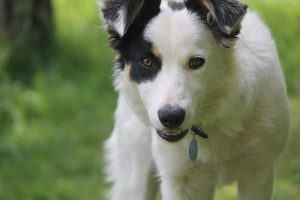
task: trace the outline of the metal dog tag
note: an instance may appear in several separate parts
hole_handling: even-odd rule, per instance
[[[190,143],[189,146],[189,157],[191,161],[195,161],[197,160],[198,152],[198,146],[197,142],[195,138],[195,134],[193,134],[193,138]]]

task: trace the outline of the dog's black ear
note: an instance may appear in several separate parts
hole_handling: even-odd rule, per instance
[[[212,32],[213,35],[217,42],[222,46],[228,48],[232,46],[240,31],[240,23],[247,10],[247,5],[242,4],[235,0],[186,0],[185,2],[187,9],[191,10],[192,12],[196,12],[206,23]]]
[[[134,26],[137,31],[141,32],[149,21],[151,19],[158,14],[160,9],[161,0],[109,0],[101,5],[102,15],[106,23],[108,32],[109,32],[111,41],[111,45],[114,46],[114,42],[116,42],[126,34]]]

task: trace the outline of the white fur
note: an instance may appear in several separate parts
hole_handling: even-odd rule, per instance
[[[275,44],[267,28],[254,13],[248,12],[243,19],[241,32],[233,49],[225,49],[218,46],[211,36],[205,25],[200,22],[194,15],[185,10],[173,12],[164,4],[160,13],[147,26],[144,37],[151,41],[158,50],[163,60],[162,69],[154,80],[139,84],[130,80],[126,71],[116,77],[116,88],[119,93],[118,106],[115,115],[115,127],[111,136],[106,143],[105,155],[108,163],[107,172],[109,179],[113,184],[111,199],[116,200],[150,200],[154,199],[157,181],[153,178],[153,170],[156,169],[161,184],[162,200],[212,200],[215,186],[220,183],[227,183],[237,179],[238,185],[238,200],[271,200],[274,175],[274,165],[284,146],[289,128],[289,110],[285,85]],[[158,109],[165,104],[177,104],[186,110],[186,119],[180,128],[185,129],[195,124],[201,125],[203,129],[210,136],[207,140],[197,137],[199,149],[197,162],[191,162],[188,157],[188,145],[192,138],[191,133],[176,143],[169,143],[163,140],[156,134],[155,129],[162,129],[157,114]],[[192,56],[203,56],[206,60],[205,66],[198,70],[188,70],[187,65],[188,59]]]

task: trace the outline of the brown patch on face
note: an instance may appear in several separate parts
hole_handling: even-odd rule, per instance
[[[127,63],[127,61],[125,64],[124,71],[128,80],[131,81],[133,81],[130,75],[131,68],[131,66],[132,68],[131,63]]]
[[[156,57],[158,57],[159,53],[157,48],[156,47],[152,47],[151,50],[152,54]]]

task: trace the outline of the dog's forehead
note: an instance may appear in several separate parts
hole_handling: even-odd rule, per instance
[[[179,57],[184,57],[190,54],[198,54],[194,51],[200,51],[196,48],[201,42],[205,42],[207,39],[207,33],[204,25],[201,21],[198,16],[194,14],[189,11],[184,7],[174,6],[176,4],[170,4],[166,5],[162,3],[161,11],[146,27],[144,34],[145,39],[149,41],[158,49],[159,53],[165,56],[169,55],[174,58],[174,56]]]

